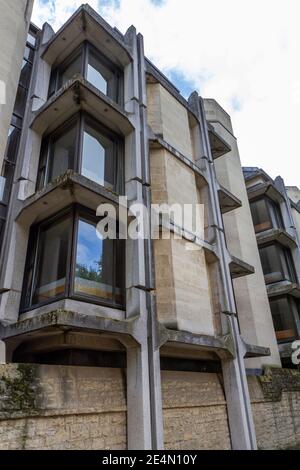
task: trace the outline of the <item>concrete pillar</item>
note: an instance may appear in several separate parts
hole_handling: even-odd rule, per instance
[[[0,364],[5,364],[6,362],[6,347],[4,342],[2,341],[0,341]]]
[[[210,222],[215,231],[215,242],[219,258],[219,264],[223,287],[223,295],[220,301],[222,307],[221,320],[223,334],[231,334],[235,352],[235,356],[232,360],[226,359],[222,360],[223,377],[232,447],[233,449],[245,450],[256,449],[256,439],[244,361],[244,352],[242,346],[236,314],[236,308],[233,288],[229,265],[230,261],[230,256],[227,249],[222,216],[218,198],[218,184],[210,146],[206,119],[203,101],[195,91],[189,98],[189,103],[198,117],[201,142],[198,149],[201,151],[200,160],[204,163],[208,186],[211,218]]]
[[[148,348],[147,342],[137,347],[131,347],[127,349],[127,420],[128,450],[152,450],[151,427],[150,400],[149,383]]]
[[[128,449],[163,449],[163,429],[161,391],[159,346],[156,340],[157,323],[154,299],[151,292],[154,287],[153,270],[153,256],[150,240],[127,240],[126,286],[127,290],[127,316],[138,316],[139,342],[139,347],[135,348],[131,347],[127,349],[127,373],[128,441]],[[125,69],[125,109],[129,114],[134,130],[130,136],[126,138],[125,161],[125,171],[126,193],[128,199],[129,207],[135,204],[142,204],[149,208],[151,203],[149,173],[148,134],[146,112],[147,105],[146,98],[146,84],[143,41],[142,35],[137,35],[134,27],[130,27],[125,36],[127,42],[133,54],[133,62]],[[150,220],[144,219],[144,223],[148,225]],[[148,214],[149,218],[151,214],[149,209]]]

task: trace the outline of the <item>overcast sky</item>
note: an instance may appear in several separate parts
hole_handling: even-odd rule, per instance
[[[132,24],[143,34],[145,42],[145,53],[174,83],[186,98],[195,89],[204,97],[216,99],[231,115],[243,165],[261,167],[274,178],[279,174],[284,178],[287,185],[300,185],[300,143],[299,118],[300,96],[300,29],[299,25],[300,11],[299,0],[160,0],[89,0],[89,4],[95,9],[113,26],[124,32]],[[40,27],[46,20],[56,31],[85,0],[35,0],[33,22]]]

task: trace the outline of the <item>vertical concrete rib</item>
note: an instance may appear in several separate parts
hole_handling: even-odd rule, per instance
[[[232,336],[235,348],[236,356],[233,360],[222,360],[223,376],[232,446],[233,449],[256,449],[256,439],[244,361],[244,352],[240,336],[236,312],[236,308],[232,283],[229,265],[229,254],[227,249],[222,217],[218,199],[216,175],[210,146],[206,119],[203,101],[195,91],[190,97],[189,102],[195,112],[198,116],[201,139],[201,146],[202,154],[199,158],[205,162],[206,174],[209,184],[210,207],[211,213],[211,220],[215,229],[215,241],[218,252],[220,263],[220,270],[224,288],[223,311],[221,314],[222,325],[224,334],[228,333],[228,329]]]

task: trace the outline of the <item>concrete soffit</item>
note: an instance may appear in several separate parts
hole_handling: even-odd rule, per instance
[[[41,135],[51,132],[65,122],[77,112],[81,110],[86,112],[103,123],[112,130],[124,136],[128,135],[133,130],[133,126],[125,112],[119,106],[89,83],[89,82],[79,75],[69,81],[35,113],[30,127]]]
[[[86,39],[96,47],[100,44],[103,52],[106,55],[118,66],[124,67],[132,61],[132,52],[126,42],[123,35],[113,28],[99,15],[88,5],[82,5],[53,37],[45,44],[42,58],[51,65],[55,65],[62,62],[66,58]]]

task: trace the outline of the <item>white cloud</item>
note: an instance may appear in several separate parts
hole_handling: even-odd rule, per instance
[[[297,149],[298,123],[298,110],[300,103],[300,60],[298,50],[300,39],[299,17],[300,9],[298,0],[288,0],[284,2],[277,0],[215,0],[211,3],[204,0],[165,0],[159,7],[149,0],[120,0],[119,8],[113,3],[89,0],[90,4],[104,16],[106,20],[124,32],[133,23],[144,36],[146,53],[165,73],[177,69],[205,97],[214,97],[231,114],[236,135],[238,139],[243,165],[263,167],[273,178],[279,173],[285,178],[286,184],[300,185],[300,156]],[[51,1],[46,3],[36,0],[34,21],[48,20],[57,29],[83,1],[55,0],[55,16]]]

